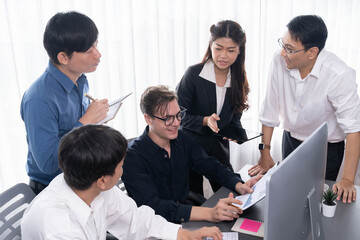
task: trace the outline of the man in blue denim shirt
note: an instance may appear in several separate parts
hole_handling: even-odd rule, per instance
[[[30,185],[36,195],[49,184],[51,180],[61,172],[57,159],[59,143],[61,137],[75,127],[85,124],[95,123],[105,118],[109,107],[107,99],[97,100],[91,103],[84,95],[89,89],[88,82],[84,73],[95,71],[100,61],[101,55],[97,48],[97,41],[98,31],[96,26],[90,18],[80,13],[74,12],[58,13],[51,18],[47,24],[44,34],[43,43],[50,59],[47,69],[29,88],[24,94],[21,104],[21,116],[25,124],[27,135],[28,150],[26,170],[30,178]]]

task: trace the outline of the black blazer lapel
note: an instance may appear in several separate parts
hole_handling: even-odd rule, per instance
[[[207,109],[208,114],[211,115],[212,113],[216,113],[217,106],[216,101],[216,91],[215,84],[207,80],[203,80],[202,82],[204,83],[203,93],[205,98],[207,98],[209,109]]]
[[[220,117],[220,121],[218,121],[218,125],[219,129],[221,129],[225,126],[226,126],[230,123],[233,116],[233,112],[231,102],[230,103],[231,88],[227,88],[223,106],[219,116]]]

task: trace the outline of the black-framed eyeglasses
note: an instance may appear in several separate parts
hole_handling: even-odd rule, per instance
[[[185,118],[186,112],[187,109],[186,109],[180,106],[180,111],[175,115],[167,115],[166,118],[162,118],[154,115],[152,114],[147,114],[150,116],[158,119],[164,121],[164,122],[166,126],[170,126],[175,120],[175,116],[177,120],[180,121]]]
[[[293,54],[304,50],[306,49],[296,50],[291,50],[284,46],[284,45],[281,38],[280,39],[279,37],[278,42],[281,48],[283,48],[287,54],[290,54],[288,55]]]

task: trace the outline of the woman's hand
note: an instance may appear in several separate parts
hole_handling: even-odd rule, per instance
[[[218,128],[217,121],[221,120],[220,119],[219,116],[215,113],[214,113],[210,116],[208,116],[204,117],[203,121],[203,125],[206,126],[208,126],[213,132],[218,133],[220,129]]]

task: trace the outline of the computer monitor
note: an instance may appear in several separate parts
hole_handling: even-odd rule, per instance
[[[324,239],[321,221],[321,205],[322,195],[325,179],[325,175],[327,152],[327,139],[328,133],[327,124],[324,123],[280,164],[272,174],[267,182],[266,193],[266,210],[264,218],[265,226],[264,240],[293,239]]]

